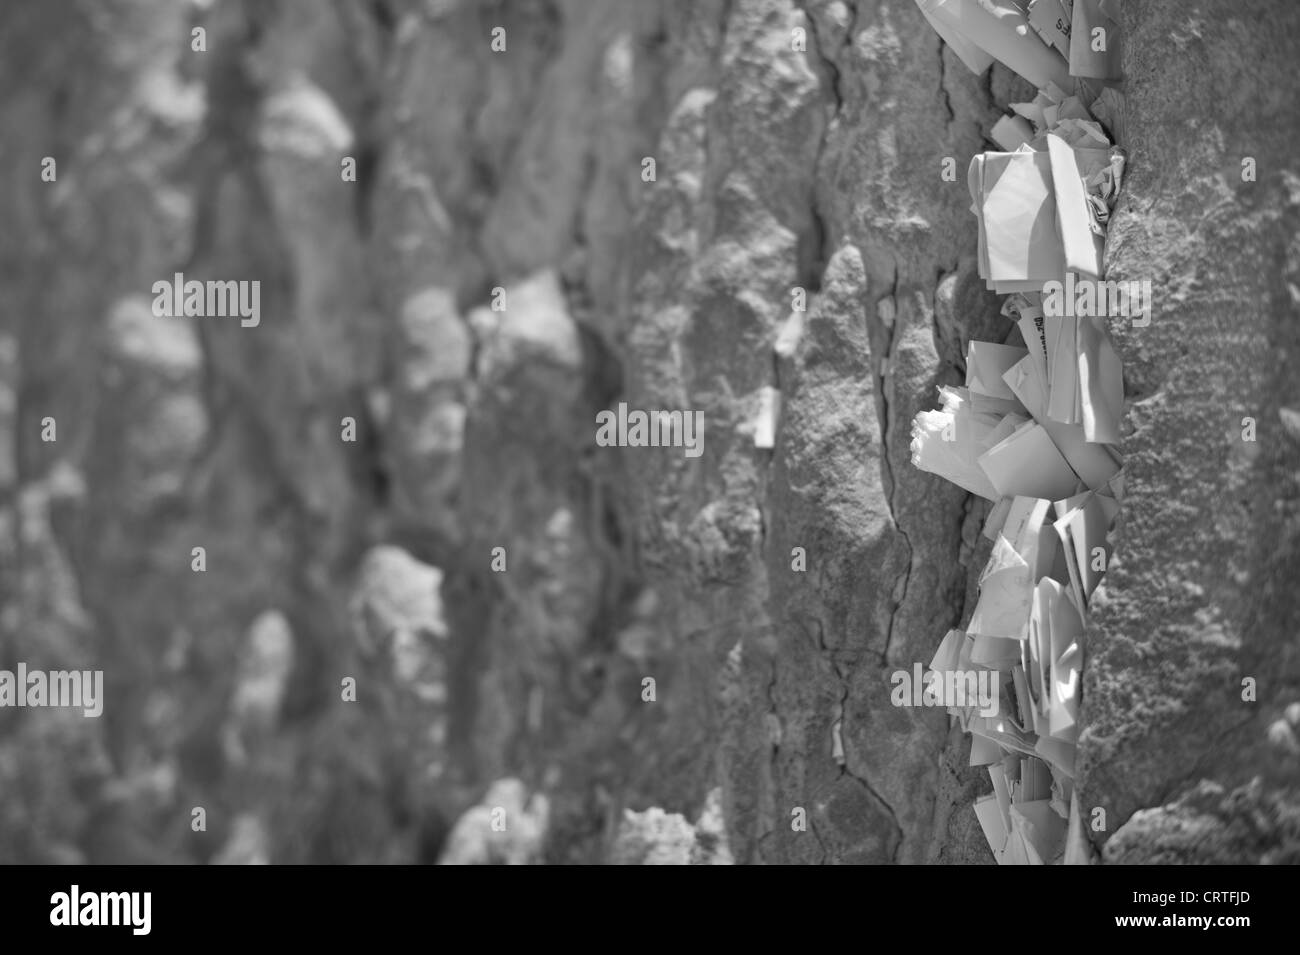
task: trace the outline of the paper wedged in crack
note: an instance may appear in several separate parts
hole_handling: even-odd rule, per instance
[[[975,73],[980,73],[987,68],[983,57],[968,59],[972,47],[1001,63],[1039,87],[1051,82],[1061,85],[1069,84],[1069,63],[1057,50],[1044,44],[1030,27],[1021,9],[1010,0],[917,0],[918,6],[927,19]],[[960,38],[954,46],[953,37]]]
[[[999,495],[977,462],[980,454],[998,439],[1000,422],[996,415],[978,413],[972,410],[968,389],[944,387],[939,390],[945,405],[938,411],[922,411],[913,419],[911,451],[912,464],[922,470],[939,475],[972,493],[994,501]]]
[[[1069,58],[1069,74],[1076,77],[1100,79],[1119,79],[1122,75],[1120,25],[1115,15],[1119,6],[1100,0],[1074,0]]]
[[[977,227],[977,271],[990,291],[1009,296],[1001,312],[1014,326],[1006,343],[970,342],[964,389],[941,389],[942,410],[919,412],[913,425],[912,462],[994,502],[981,532],[994,546],[979,581],[979,597],[965,630],[948,630],[929,667],[954,685],[973,670],[996,681],[997,709],[950,705],[949,711],[972,737],[970,765],[987,767],[993,792],[975,801],[975,814],[998,864],[1086,863],[1091,859],[1073,786],[1088,606],[1108,566],[1124,483],[1118,446],[1124,402],[1121,365],[1096,306],[1110,216],[1122,187],[1126,156],[1110,139],[1123,121],[1122,94],[1087,81],[1119,78],[1118,0],[916,0],[926,17],[969,67],[979,73],[994,58],[1033,83],[1038,93],[995,122],[990,136],[1002,149],[972,156],[966,178]],[[1077,283],[1083,283],[1078,310],[1072,297]]]
[[[1078,489],[1079,479],[1054,443],[1043,425],[1033,421],[1026,421],[1011,434],[979,457],[978,462],[997,492],[997,496],[1018,496],[1057,499],[1071,495]]]
[[[1023,149],[1012,153],[985,153],[980,184],[981,219],[986,251],[983,276],[998,290],[1016,291],[1010,283],[1026,283],[1032,288],[1041,288],[1043,283],[1064,276],[1063,251],[1057,235],[1057,217],[1049,157],[1044,153]]]
[[[1068,0],[1064,3],[1060,0],[1031,0],[1027,12],[1028,23],[1044,43],[1053,47],[1064,58],[1068,60],[1072,18],[1071,12],[1068,8]]]

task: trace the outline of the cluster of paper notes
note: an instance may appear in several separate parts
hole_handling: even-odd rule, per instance
[[[1001,294],[1040,291],[1045,282],[1062,278],[1067,270],[1084,279],[1096,280],[1102,274],[1102,254],[1109,215],[1121,188],[1125,158],[1080,99],[1050,84],[1030,103],[1014,104],[1015,115],[1003,117],[993,128],[992,137],[1007,151],[982,153],[971,160],[967,180],[979,229],[978,256],[979,275],[990,289]]]
[[[1118,512],[1117,477],[1100,490],[1091,490],[1056,501],[1030,496],[1005,497],[992,509],[983,533],[996,543],[981,577],[979,600],[965,631],[949,630],[930,663],[930,672],[955,675],[984,670],[997,672],[998,702],[994,716],[973,705],[948,710],[972,736],[971,766],[988,766],[995,793],[976,802],[977,814],[998,862],[1052,862],[1061,858],[1073,791],[1084,625],[1089,600],[1104,573],[1111,551],[1109,534]]]
[[[965,387],[940,387],[941,409],[920,412],[913,421],[911,450],[913,465],[952,481],[968,491],[995,502],[1016,497],[1042,498],[1054,501],[1106,488],[1121,469],[1116,447],[1123,402],[1122,378],[1118,358],[1104,328],[1093,318],[1047,317],[1021,293],[1007,302],[1004,312],[1017,320],[1011,336],[1024,338],[1030,346],[972,341],[968,349]]]
[[[1107,568],[1122,489],[1121,462],[1117,449],[1124,398],[1120,364],[1100,314],[1062,305],[1076,285],[1101,279],[1106,228],[1122,184],[1125,154],[1113,145],[1099,118],[1113,126],[1122,97],[1111,87],[1097,95],[1093,81],[1119,79],[1118,4],[1104,0],[916,0],[927,20],[968,67],[979,73],[996,60],[1033,82],[1039,94],[994,125],[991,135],[1004,151],[978,154],[969,165],[968,183],[978,224],[978,268],[989,289],[1008,296],[1002,311],[1012,324],[1005,343],[973,341],[968,347],[964,387],[940,387],[941,408],[919,413],[913,423],[912,463],[993,502],[983,533],[994,545],[981,579],[978,603],[965,630],[949,630],[930,664],[930,671],[954,676],[982,670],[994,672],[999,692],[995,715],[973,705],[948,710],[972,736],[971,765],[987,767],[994,792],[976,801],[975,812],[999,864],[1081,861],[1083,839],[1074,785],[1085,624],[1090,600]]]

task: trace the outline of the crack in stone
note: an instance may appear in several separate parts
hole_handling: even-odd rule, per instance
[[[871,784],[867,778],[856,774],[849,768],[850,762],[848,758],[846,742],[844,762],[841,768],[841,776],[846,775],[865,788],[869,795],[882,806],[889,815],[892,824],[897,837],[891,857],[891,863],[897,863],[904,839],[904,835],[895,810]],[[847,736],[843,731],[843,723],[846,722],[845,709],[849,693],[847,684],[844,684],[844,691],[839,703],[842,735]]]
[[[771,675],[766,692],[768,703],[768,715],[773,721],[775,725],[779,727],[779,719],[778,706],[774,695],[778,677],[778,668],[773,660],[771,667]],[[774,765],[779,754],[780,744],[779,733],[772,733],[771,748],[771,759]]]
[[[935,37],[938,41],[939,81],[939,92],[946,114],[945,129],[955,120],[955,114],[951,104],[951,100],[946,85],[946,66],[944,56],[944,49],[945,45],[942,39],[936,33]]]
[[[892,432],[886,380],[898,336],[877,317],[868,315],[868,320],[882,327],[884,364],[873,369],[873,386],[880,418],[882,477],[891,517],[906,546],[907,565],[900,577],[902,590],[891,611],[880,666],[887,667],[897,612],[905,601],[910,581],[913,549],[910,538],[898,522],[895,504],[897,488],[889,455],[889,440]],[[866,779],[849,770],[847,751],[846,705],[850,692],[849,676],[826,645],[823,622],[816,619],[816,640],[818,653],[830,662],[833,674],[840,684],[840,695],[831,729],[831,754],[840,771],[863,787],[872,799],[888,813],[895,837],[891,860],[896,862],[905,838],[895,810]],[[812,49],[822,68],[820,85],[830,94],[834,108],[823,129],[817,148],[813,166],[814,174],[820,169],[831,131],[844,106],[843,76],[837,65],[825,52],[826,48],[815,21],[806,8],[797,4],[807,19]],[[814,177],[809,211],[813,243],[807,273],[799,275],[800,282],[812,292],[820,288],[822,272],[828,260],[829,228],[818,202]],[[898,265],[895,259],[892,281],[885,299],[897,321]],[[817,839],[823,860],[830,854],[811,819],[808,824]],[[942,52],[940,48],[941,86],[950,122],[953,116],[944,85]],[[852,24],[846,34],[844,48],[851,44],[858,13],[855,6]],[[771,695],[775,684],[775,671],[769,687],[769,712],[775,716],[777,707]],[[774,361],[774,380],[780,387],[779,361]],[[775,761],[777,748],[774,744],[772,754]],[[899,591],[896,579],[894,591]]]
[[[838,66],[826,54],[815,20],[805,7],[796,5],[807,21],[811,50],[823,68],[819,78],[819,86],[830,94],[834,108],[822,129],[812,167],[813,177],[809,210],[811,225],[811,247],[806,268],[800,268],[799,282],[807,288],[810,294],[820,290],[822,277],[829,258],[827,251],[829,237],[828,220],[819,207],[816,191],[817,173],[821,166],[831,129],[843,106],[842,78]]]
[[[895,500],[898,489],[890,456],[890,441],[893,430],[888,390],[888,377],[891,373],[895,347],[900,337],[897,332],[899,317],[897,305],[898,267],[895,259],[892,279],[887,294],[877,302],[888,302],[888,308],[893,317],[892,324],[882,329],[888,334],[884,346],[884,359],[879,372],[875,374],[875,392],[879,410],[881,441],[881,466],[886,500],[895,529],[903,538],[907,552],[907,565],[895,581],[893,590],[897,593],[901,579],[902,591],[896,599],[890,613],[882,659],[883,665],[887,667],[898,611],[905,601],[910,579],[914,552],[910,537],[899,522]],[[876,321],[882,326],[886,325],[877,314]]]
[[[815,820],[810,816],[808,820],[809,831],[813,833],[822,856],[817,860],[817,864],[824,864],[829,854],[824,842],[820,834],[817,830]]]
[[[813,44],[817,57],[830,76],[830,91],[834,97],[836,116],[840,111],[844,102],[842,86],[842,75],[836,63],[824,53],[825,48],[815,19],[805,6],[795,5],[804,13],[809,25],[808,33]]]

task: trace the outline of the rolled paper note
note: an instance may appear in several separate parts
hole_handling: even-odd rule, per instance
[[[780,400],[780,391],[773,387],[768,386],[761,389],[759,393],[759,407],[756,419],[754,433],[754,447],[762,449],[772,449],[775,445],[776,423],[779,414]]]
[[[912,424],[911,459],[915,467],[942,477],[974,494],[996,502],[998,495],[977,462],[978,457],[999,439],[996,429],[1000,422],[995,415],[973,413],[968,390],[964,388],[942,387],[940,392],[944,407],[938,411],[921,411],[915,417]],[[1006,419],[1015,422],[1023,419],[1008,415]]]
[[[943,25],[948,31],[958,34],[1039,88],[1051,82],[1062,88],[1071,87],[1069,66],[1064,58],[1054,49],[1045,45],[1029,25],[1022,11],[1009,0],[916,0],[929,21]]]
[[[779,357],[790,358],[795,354],[804,332],[804,313],[800,311],[792,311],[781,328],[774,345],[774,350]]]
[[[1120,45],[1120,23],[1106,14],[1101,0],[1075,0],[1074,4],[1070,42],[1069,74],[1076,77],[1115,80],[1123,78]]]
[[[1096,216],[1104,222],[1108,221],[1121,189],[1126,159],[1124,151],[1114,146],[1109,152],[1105,165],[1094,169],[1087,177],[1084,184],[1088,194],[1088,201],[1094,209]]]

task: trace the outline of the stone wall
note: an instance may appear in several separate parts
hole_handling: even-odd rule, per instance
[[[1001,337],[1006,324],[975,273],[975,226],[964,181],[940,177],[946,156],[962,171],[1004,106],[1033,92],[1001,67],[974,77],[906,0],[503,0],[499,2],[54,0],[0,6],[0,211],[0,664],[104,669],[105,717],[92,721],[57,710],[0,712],[0,861],[507,861],[992,862],[969,805],[988,781],[966,767],[969,744],[940,711],[889,706],[889,671],[929,660],[946,630],[967,620],[989,545],[979,534],[987,505],[909,464],[909,422],[941,385],[960,382],[968,340]],[[1288,3],[1161,2],[1127,11],[1127,179],[1106,252],[1112,276],[1153,279],[1157,313],[1147,329],[1113,328],[1128,377],[1125,528],[1089,637],[1080,757],[1083,806],[1106,808],[1106,861],[1294,860],[1298,748],[1282,710],[1300,697],[1296,604],[1299,398],[1295,375],[1300,174],[1294,113],[1300,16]],[[261,281],[261,322],[154,316],[150,288],[175,274]],[[596,446],[595,415],[618,404],[702,411],[705,452]],[[775,448],[754,447],[762,389],[782,393]],[[493,792],[522,826],[492,847]],[[1240,701],[1245,676],[1258,680],[1256,703]],[[1257,419],[1258,441],[1240,440],[1245,416]],[[1257,181],[1241,182],[1243,157],[1257,160]]]

